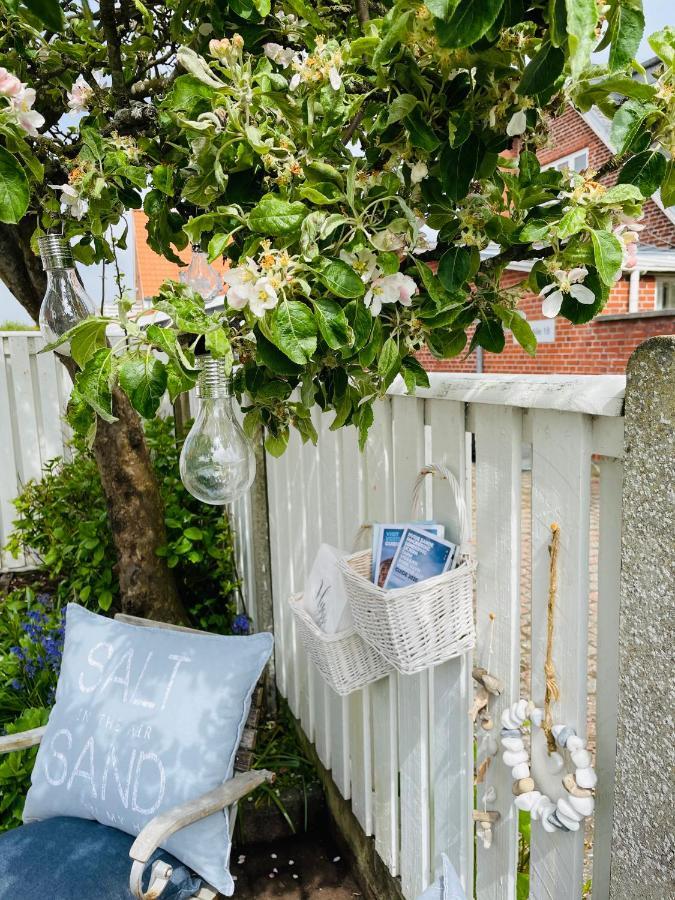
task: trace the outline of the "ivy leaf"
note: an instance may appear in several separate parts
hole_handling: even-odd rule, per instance
[[[118,421],[112,412],[112,392],[111,388],[114,370],[114,362],[113,353],[108,347],[97,351],[87,362],[83,370],[76,376],[75,385],[80,395],[104,421],[112,423]]]
[[[151,354],[137,355],[139,354],[125,356],[120,363],[118,375],[120,384],[128,396],[133,407],[143,418],[152,419],[156,414],[167,386],[168,377],[166,367],[157,357]]]
[[[385,388],[389,386],[398,373],[401,363],[398,346],[395,340],[390,337],[384,343],[378,362],[378,373],[383,380]]]
[[[461,0],[447,19],[435,19],[435,29],[441,46],[454,49],[468,47],[480,39],[489,29],[496,20],[505,0],[480,0],[480,2]]]
[[[542,93],[554,84],[563,71],[565,60],[565,56],[562,50],[553,46],[548,42],[544,42],[537,53],[531,59],[525,68],[517,90],[520,95],[534,95]]]
[[[300,365],[307,363],[316,349],[317,343],[317,323],[310,309],[300,301],[291,300],[283,302],[273,310],[269,326],[270,337],[275,345],[292,361]]]
[[[273,236],[283,236],[291,234],[298,230],[309,211],[302,202],[290,202],[279,198],[273,195],[265,195],[248,215],[248,223],[251,230],[261,234]]]
[[[665,178],[667,167],[667,159],[662,153],[654,151],[644,151],[637,154],[624,165],[618,177],[618,183],[637,185],[643,197],[649,198],[656,192]]]
[[[16,158],[4,148],[0,146],[0,222],[11,224],[17,224],[27,211],[29,202],[29,183],[25,171]]]
[[[609,287],[613,284],[617,275],[621,272],[623,256],[623,245],[617,236],[609,232],[593,229],[591,233],[596,268],[603,283]]]
[[[81,323],[73,333],[70,342],[71,356],[82,370],[87,361],[98,350],[106,347],[106,330],[108,321],[92,317]]]
[[[322,336],[330,348],[336,350],[352,344],[354,337],[343,309],[337,302],[327,298],[313,300],[317,325]]]
[[[468,279],[471,273],[471,254],[467,248],[460,246],[454,246],[447,250],[440,259],[438,267],[438,278],[443,287],[449,291],[453,291],[461,287]]]
[[[341,298],[350,299],[362,297],[365,292],[365,285],[352,267],[342,260],[329,258],[318,272],[318,276],[321,281],[332,293]]]

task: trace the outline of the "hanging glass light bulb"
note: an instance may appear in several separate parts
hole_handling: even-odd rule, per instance
[[[42,263],[47,275],[47,288],[40,308],[39,319],[40,330],[44,338],[49,342],[55,341],[71,328],[89,316],[96,314],[96,309],[93,301],[86,292],[75,266],[70,245],[66,239],[59,235],[46,235],[38,238],[38,244]],[[62,345],[56,350],[65,355],[69,353],[68,345]]]
[[[214,267],[208,261],[207,254],[202,251],[199,244],[192,244],[192,258],[187,268],[181,270],[179,274],[179,280],[190,287],[207,301],[213,299],[223,291],[223,285],[222,278]]]
[[[232,406],[232,378],[226,374],[224,360],[206,356],[197,357],[200,370],[198,382],[198,394],[200,398],[200,409],[196,419],[184,442],[180,457],[180,474],[184,485],[190,494],[201,501],[213,505],[222,505],[232,502],[247,492],[255,476],[255,456],[251,445],[235,417]]]

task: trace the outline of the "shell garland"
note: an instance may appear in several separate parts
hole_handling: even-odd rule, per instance
[[[532,731],[542,726],[544,712],[531,701],[520,699],[502,712],[500,739],[503,750],[502,757],[504,763],[511,768],[514,781],[513,789],[516,808],[529,812],[532,820],[539,820],[545,831],[551,833],[557,830],[566,832],[578,830],[583,819],[591,815],[594,809],[593,790],[597,783],[597,776],[591,764],[591,756],[586,747],[586,741],[577,735],[573,727],[562,724],[553,726],[552,731],[559,752],[549,755],[550,771],[562,772],[565,764],[564,756],[568,754],[575,769],[574,773],[563,774],[561,782],[566,794],[555,801],[540,791],[531,775],[530,756],[525,748],[523,737],[527,729],[525,722],[529,719]]]

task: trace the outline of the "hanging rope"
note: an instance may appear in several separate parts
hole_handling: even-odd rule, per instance
[[[553,720],[551,709],[551,705],[559,700],[560,692],[552,657],[553,651],[554,620],[558,581],[557,565],[560,536],[560,530],[557,523],[552,523],[551,528],[552,537],[549,547],[550,564],[549,569],[549,588],[547,614],[547,646],[544,667],[546,682],[545,692],[543,729],[546,735],[549,754],[556,750],[556,743],[552,731]]]

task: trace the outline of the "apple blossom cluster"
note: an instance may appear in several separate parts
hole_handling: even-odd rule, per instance
[[[325,42],[322,37],[316,37],[315,48],[311,55],[307,50],[296,51],[273,42],[266,43],[263,48],[265,55],[272,61],[284,68],[291,68],[294,72],[289,83],[290,90],[295,90],[303,83],[311,84],[327,80],[336,92],[342,87],[342,78],[340,71],[343,64],[343,53],[336,41]]]
[[[10,122],[14,123],[31,136],[38,136],[38,130],[45,124],[45,119],[40,113],[33,109],[36,97],[36,91],[22,82],[5,68],[0,67],[0,96],[9,102],[0,109]]]
[[[418,288],[414,280],[409,276],[399,272],[384,275],[378,264],[377,255],[370,249],[363,247],[359,247],[351,251],[341,250],[339,257],[342,261],[350,265],[368,287],[364,297],[364,304],[370,311],[373,317],[380,316],[383,304],[399,303],[403,306],[410,307],[413,295],[417,293]]]

